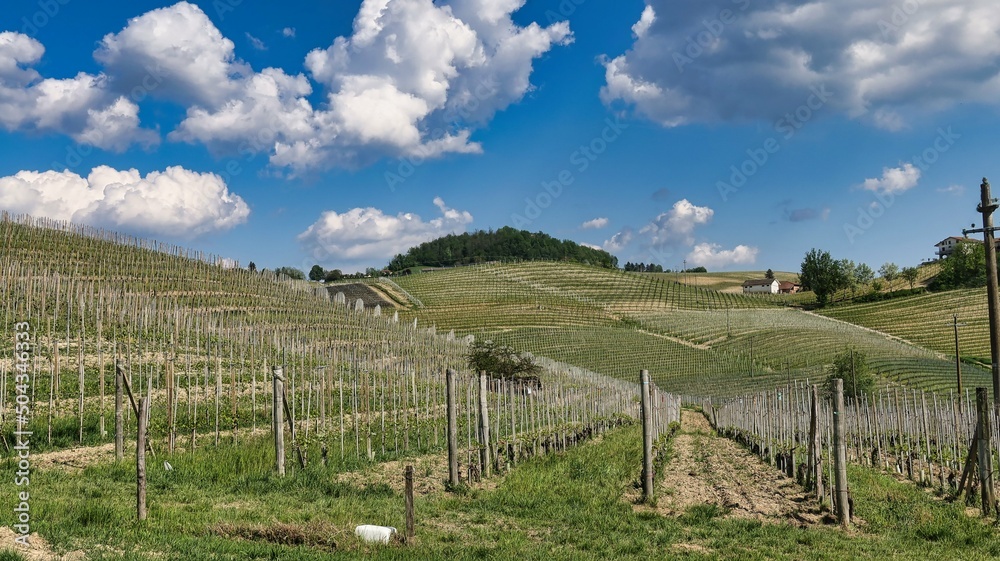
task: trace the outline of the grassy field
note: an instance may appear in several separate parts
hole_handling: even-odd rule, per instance
[[[988,524],[966,515],[962,506],[946,503],[919,489],[867,469],[851,468],[849,479],[862,525],[846,533],[831,525],[806,526],[725,517],[725,509],[694,506],[676,518],[633,507],[628,500],[639,480],[641,431],[635,426],[613,431],[600,440],[569,451],[528,461],[500,480],[457,495],[440,491],[441,484],[416,497],[417,537],[413,544],[363,545],[351,533],[355,523],[380,523],[403,528],[402,499],[397,482],[381,477],[377,467],[333,465],[295,472],[282,480],[269,473],[267,445],[256,442],[237,447],[163,457],[174,470],[150,469],[150,518],[143,524],[133,524],[135,472],[128,464],[100,463],[74,474],[58,469],[37,472],[31,481],[33,526],[57,552],[87,551],[90,559],[384,559],[638,559],[661,558],[723,559],[985,559],[1000,556],[1000,538]],[[418,489],[441,474],[416,458]],[[0,493],[14,494],[12,481],[0,481]],[[361,469],[359,478],[350,477],[350,469]]]
[[[739,271],[733,272],[685,273],[655,273],[655,275],[687,285],[723,292],[742,292],[742,285],[744,281],[748,280],[765,278],[766,271]],[[782,271],[773,271],[775,278],[780,281],[798,282],[799,278],[798,273]]]

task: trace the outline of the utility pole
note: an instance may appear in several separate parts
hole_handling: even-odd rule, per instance
[[[999,206],[996,198],[992,198],[989,181],[984,177],[981,186],[981,201],[976,210],[982,213],[983,221],[983,229],[962,230],[964,235],[971,233],[983,232],[984,238],[987,279],[988,307],[990,324],[991,364],[994,408],[1000,407],[1000,322],[1000,296],[998,290],[997,262],[993,222],[993,213]]]

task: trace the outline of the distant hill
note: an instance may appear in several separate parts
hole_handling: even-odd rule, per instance
[[[618,268],[617,258],[605,251],[584,246],[568,240],[559,240],[541,232],[534,233],[507,227],[494,231],[478,231],[457,235],[453,234],[424,243],[394,257],[388,267],[393,272],[420,265],[435,266],[451,266],[490,261],[556,260],[576,262],[606,268]]]

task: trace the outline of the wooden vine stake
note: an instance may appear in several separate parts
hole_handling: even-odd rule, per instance
[[[449,484],[452,489],[456,488],[459,483],[458,456],[458,438],[457,401],[456,372],[451,369],[446,369],[447,414],[447,431],[448,453],[449,475]]]
[[[981,508],[983,516],[987,516],[993,511],[994,501],[994,492],[992,476],[993,470],[992,461],[990,416],[987,389],[979,386],[976,390],[978,425],[977,423],[978,441],[978,461],[981,495]]]
[[[274,366],[272,370],[273,378],[272,424],[272,430],[274,435],[274,439],[276,458],[276,467],[278,475],[283,477],[285,474],[285,461],[283,423],[283,400],[284,390],[282,366]]]
[[[835,510],[839,523],[846,529],[850,524],[850,513],[846,466],[847,460],[846,455],[844,411],[843,379],[833,379],[833,424],[835,483]]]
[[[123,411],[123,379],[124,375],[119,362],[115,362],[115,446],[116,460],[119,461],[123,460],[124,446]]]
[[[137,476],[137,516],[139,521],[144,521],[147,517],[146,490],[146,436],[148,420],[149,406],[149,397],[141,397],[139,403],[139,408],[137,414],[137,443],[136,454]]]
[[[414,537],[415,533],[414,495],[413,486],[413,465],[406,465],[404,470],[405,490],[405,536],[408,543]]]
[[[811,480],[815,494],[818,500],[822,501],[824,494],[821,438],[819,429],[819,386],[813,385],[811,394],[809,452],[809,466],[808,475]]]
[[[481,371],[479,377],[479,418],[480,457],[481,471],[482,476],[487,478],[490,476],[491,468],[489,412],[488,397],[488,377],[486,371]]]
[[[174,366],[174,362],[176,357],[176,353],[166,361],[166,391],[167,413],[168,437],[168,449],[170,453],[174,452],[176,441],[175,418],[174,401],[175,403]]]
[[[643,485],[643,500],[647,502],[652,500],[653,496],[653,467],[652,450],[653,446],[652,423],[652,413],[650,399],[650,386],[648,370],[640,370],[641,390],[641,412],[643,435],[643,471],[642,475]]]

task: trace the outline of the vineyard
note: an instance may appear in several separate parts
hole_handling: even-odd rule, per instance
[[[899,299],[879,302],[838,305],[823,311],[824,315],[885,332],[938,352],[955,355],[954,315],[962,325],[958,329],[960,352],[963,357],[973,357],[989,365],[989,335],[986,288],[957,290],[925,294]]]
[[[366,279],[320,285],[244,269],[219,257],[102,230],[6,214],[0,219],[3,340],[0,355],[0,430],[10,473],[18,471],[17,448],[30,433],[33,528],[63,552],[79,547],[98,558],[139,558],[258,557],[320,559],[334,553],[356,556],[480,558],[485,555],[520,556],[539,549],[556,558],[649,557],[691,523],[721,544],[728,539],[712,519],[653,522],[644,508],[655,508],[652,477],[663,486],[684,393],[689,403],[702,406],[720,431],[745,442],[782,470],[802,460],[782,460],[802,449],[808,426],[808,387],[825,379],[831,358],[848,347],[866,352],[879,378],[878,394],[851,409],[852,460],[868,466],[877,447],[877,467],[910,474],[917,482],[945,489],[962,459],[973,416],[969,396],[952,396],[954,364],[945,347],[900,331],[907,322],[852,325],[848,305],[821,316],[792,308],[782,296],[746,296],[683,283],[664,275],[624,273],[562,262],[488,263],[384,279]],[[533,354],[538,378],[517,380],[468,371],[469,336],[489,338]],[[402,494],[412,509],[415,484],[422,538],[383,550],[359,543],[349,529],[371,521],[404,527]],[[966,387],[989,385],[988,371],[967,363],[962,369]],[[551,536],[553,518],[570,528],[605,527],[601,538],[569,531]],[[642,472],[644,499],[622,500],[637,495],[640,460],[649,459]],[[654,542],[636,541],[635,527],[645,527]],[[0,492],[16,496],[14,480],[0,483]],[[821,529],[808,529],[809,539],[832,539]],[[639,384],[639,369],[648,370],[652,384]],[[874,323],[890,308],[866,312]],[[652,411],[639,435],[640,411]],[[820,426],[827,431],[831,413],[825,408]]]
[[[301,283],[220,265],[217,259],[80,227],[6,217],[2,223],[4,243],[5,341],[14,342],[13,325],[22,322],[30,327],[30,395],[34,413],[27,425],[46,448],[107,440],[115,371],[122,369],[131,392],[152,398],[153,427],[167,438],[171,452],[177,443],[190,449],[204,444],[237,443],[271,421],[270,368],[284,366],[289,414],[300,424],[302,446],[323,447],[324,456],[373,460],[441,446],[445,369],[463,371],[462,430],[469,434],[477,421],[470,405],[478,398],[478,375],[465,371],[465,342],[380,311],[384,300],[364,302],[358,292],[326,291]],[[553,361],[543,361],[545,390],[530,394],[498,379],[490,390],[497,429],[490,446],[536,433],[588,424],[592,420],[629,412],[636,386]],[[14,362],[8,357],[0,365],[2,388],[0,403],[7,423],[11,422]],[[126,430],[134,429],[126,412]],[[12,426],[4,426],[10,440]]]
[[[400,311],[401,316],[457,333],[489,337],[518,348],[624,379],[633,379],[636,364],[646,365],[658,384],[668,391],[696,395],[736,396],[791,382],[821,379],[834,355],[850,347],[868,354],[886,383],[939,391],[954,387],[954,353],[944,346],[922,346],[923,340],[900,336],[898,326],[922,324],[904,312],[902,321],[891,306],[872,313],[881,323],[874,326],[839,315],[850,306],[836,306],[826,317],[791,308],[785,295],[747,295],[713,290],[683,283],[685,275],[663,274],[624,273],[565,263],[530,262],[522,263],[492,263],[400,277],[395,282],[423,304]],[[975,364],[965,364],[962,373],[970,385],[990,382],[989,371]],[[975,313],[978,324],[985,325],[985,310],[981,305]],[[987,338],[971,331],[962,336],[975,337],[981,346]]]

